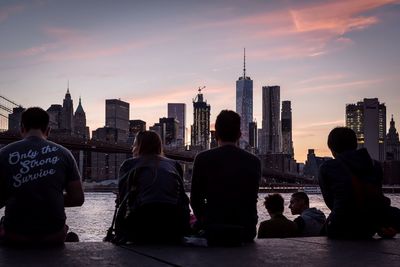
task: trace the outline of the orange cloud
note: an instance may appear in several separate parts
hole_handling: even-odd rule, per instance
[[[188,87],[172,88],[164,88],[161,92],[159,91],[145,90],[153,93],[146,93],[143,95],[135,95],[130,98],[128,102],[132,103],[134,107],[142,108],[146,108],[160,106],[164,106],[168,103],[177,102],[187,103],[189,99],[195,98],[197,94],[196,88],[192,88]],[[203,92],[205,100],[210,99],[208,98],[220,93],[226,90],[226,88],[206,88]]]

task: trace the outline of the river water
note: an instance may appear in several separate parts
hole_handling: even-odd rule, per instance
[[[67,220],[70,230],[76,232],[79,236],[81,241],[101,241],[110,225],[113,217],[115,206],[115,195],[112,193],[89,193],[85,193],[85,202],[82,207],[66,208]],[[329,211],[324,202],[321,194],[316,194],[312,195],[309,195],[311,207],[316,207],[328,215]],[[270,218],[263,205],[263,201],[266,194],[260,192],[258,203],[258,210],[259,222]],[[288,209],[291,193],[283,193],[282,195],[285,200],[285,208],[284,215],[293,220],[298,215],[291,215],[290,210]],[[400,208],[400,194],[387,194],[387,196],[391,198],[393,206]],[[4,214],[4,209],[0,209],[0,216]]]
[[[66,208],[67,218],[67,223],[72,231],[76,232],[80,237],[81,241],[101,241],[111,223],[115,206],[113,193],[86,193],[86,200],[83,206],[79,208]],[[321,194],[316,194],[314,195],[309,195],[310,201],[310,206],[318,208],[327,215],[329,214],[329,210],[326,206],[324,202]],[[258,210],[259,222],[270,218],[263,205],[263,201],[266,194],[259,193]],[[293,219],[299,215],[291,215],[290,211],[288,208],[291,194],[286,194],[282,194],[285,200],[285,209],[284,213],[289,219]],[[386,195],[392,199],[392,205],[400,208],[400,195]]]

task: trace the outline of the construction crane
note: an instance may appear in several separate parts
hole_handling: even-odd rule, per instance
[[[202,91],[205,87],[206,89],[206,86],[199,86],[198,89],[199,94],[201,94],[201,89]]]

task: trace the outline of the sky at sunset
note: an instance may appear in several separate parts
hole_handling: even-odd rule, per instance
[[[192,101],[199,86],[205,86],[204,97],[211,106],[211,122],[222,109],[235,109],[235,83],[243,70],[243,48],[246,47],[246,72],[254,82],[254,116],[260,128],[262,119],[261,102],[261,87],[265,85],[281,85],[281,100],[291,100],[293,113],[293,137],[296,160],[305,161],[308,148],[315,148],[318,156],[329,155],[325,140],[332,127],[344,124],[345,104],[376,97],[387,105],[387,122],[392,114],[400,126],[400,1],[389,0],[306,1],[302,0],[262,1],[55,1],[48,0],[18,1],[0,0],[0,94],[26,107],[39,106],[46,109],[52,104],[62,104],[68,81],[75,109],[80,95],[91,131],[105,124],[105,99],[119,98],[130,103],[130,119],[143,119],[150,125],[167,115],[167,102],[184,102],[187,106],[187,129],[193,120]]]

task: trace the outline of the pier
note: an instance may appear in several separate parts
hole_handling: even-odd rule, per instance
[[[397,266],[400,261],[400,236],[397,234],[397,238],[385,240],[380,239],[357,241],[330,240],[325,237],[293,238],[281,239],[269,239],[257,240],[253,243],[237,247],[211,247],[159,246],[116,246],[110,243],[96,242],[66,243],[64,247],[52,248],[31,248],[21,249],[0,247],[0,266],[231,266],[324,266]]]

